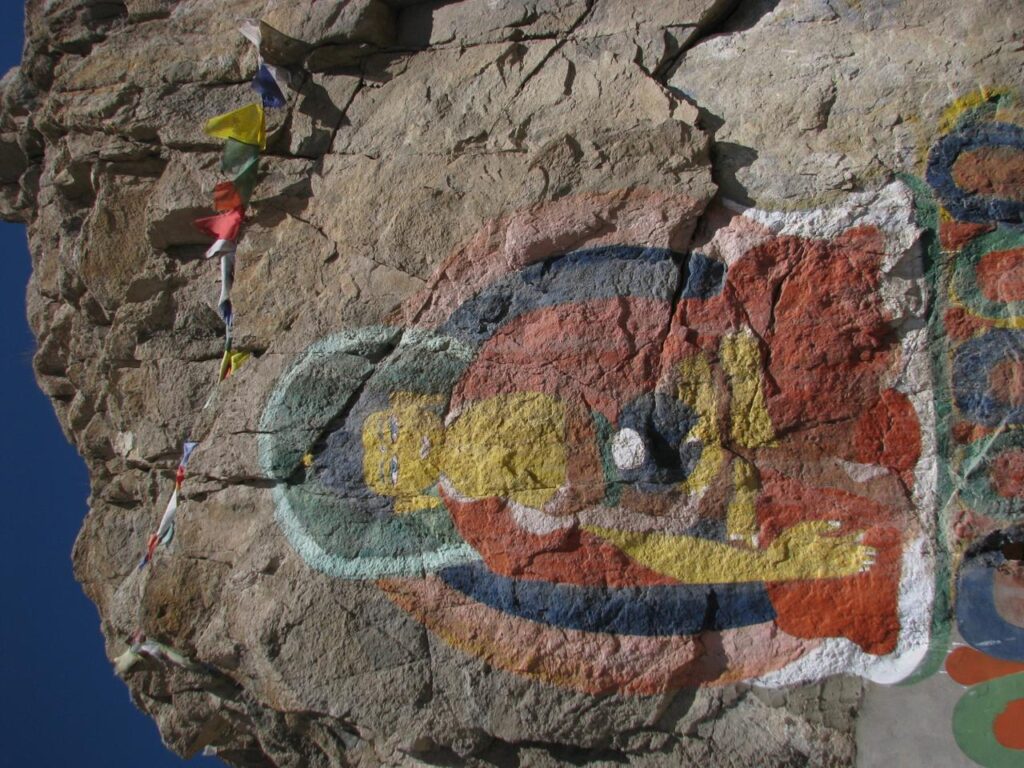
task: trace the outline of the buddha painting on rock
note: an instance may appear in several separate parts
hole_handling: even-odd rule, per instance
[[[550,202],[490,224],[444,263],[423,295],[411,298],[388,325],[345,331],[314,344],[282,376],[264,411],[263,462],[269,475],[289,479],[276,490],[278,521],[308,564],[341,578],[372,579],[389,598],[454,647],[510,672],[592,693],[646,693],[749,679],[784,682],[846,671],[888,681],[906,675],[919,658],[929,606],[912,607],[903,595],[908,570],[924,568],[922,405],[915,401],[920,354],[905,309],[886,282],[900,270],[904,295],[915,286],[905,241],[889,230],[855,218],[719,212],[716,226],[690,239],[696,204],[661,193],[635,190]],[[894,211],[906,204],[906,190],[895,184],[882,193]],[[587,229],[595,218],[615,226]],[[556,223],[570,234],[551,237]]]

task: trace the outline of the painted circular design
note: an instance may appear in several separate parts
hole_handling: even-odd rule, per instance
[[[997,254],[1011,252],[1024,247],[1024,229],[1003,226],[992,232],[981,235],[968,243],[958,254],[951,287],[954,294],[954,300],[974,315],[988,320],[1001,321],[1013,320],[1024,315],[1024,300],[998,301],[991,298],[990,280],[979,280],[979,267],[985,263],[986,258]]]
[[[1024,702],[1024,672],[995,679],[972,687],[958,701],[953,713],[953,733],[959,747],[968,757],[987,768],[1017,768],[1024,763],[1024,752],[1019,747],[1009,746],[1017,743],[1016,735],[1024,731],[1024,719],[1021,715],[1021,706]]]
[[[1024,402],[1015,402],[1015,398],[1004,399],[993,384],[992,375],[1001,364],[1017,365],[1024,357],[1024,332],[1010,329],[994,329],[982,336],[969,340],[956,350],[952,368],[953,389],[956,406],[964,417],[988,427],[1024,425]]]
[[[1018,521],[1024,514],[1024,496],[1007,493],[1014,488],[1014,478],[1007,475],[1016,465],[1013,460],[1024,448],[1024,430],[1007,430],[993,437],[985,437],[975,441],[966,449],[962,465],[971,468],[960,491],[962,498],[977,511],[1009,521]]]
[[[998,569],[1007,561],[1002,549],[1008,544],[1024,540],[1024,529],[1018,526],[991,534],[966,555],[961,566],[957,582],[956,615],[958,628],[965,641],[978,650],[997,658],[1012,661],[1024,661],[1024,627],[1011,623],[1001,614],[997,605],[995,577]]]
[[[961,156],[980,152],[990,148],[1007,148],[1024,151],[1024,128],[1011,123],[990,122],[981,124],[972,123],[941,138],[933,147],[929,155],[926,178],[951,214],[958,220],[980,222],[985,221],[1024,222],[1024,200],[983,194],[961,187],[956,177],[963,175],[957,172],[956,165]]]
[[[691,474],[702,454],[702,444],[697,441],[688,441],[687,436],[699,420],[695,410],[678,400],[661,393],[650,393],[641,396],[624,406],[619,416],[619,427],[636,435],[642,447],[643,459],[632,466],[619,468],[619,481],[631,483],[648,493],[666,490],[683,481]]]

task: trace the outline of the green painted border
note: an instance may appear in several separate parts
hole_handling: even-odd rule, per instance
[[[992,680],[972,687],[960,698],[955,707],[953,717],[953,734],[960,749],[973,760],[986,768],[1020,768],[1024,763],[1024,751],[1007,748],[998,742],[992,728],[993,723],[1010,702],[1024,698],[1024,673],[1017,673]]]
[[[958,253],[952,283],[952,289],[962,306],[977,316],[987,320],[1004,321],[1024,315],[1024,301],[999,302],[986,298],[982,293],[978,284],[976,270],[978,264],[984,256],[992,252],[1024,248],[1024,232],[1008,228],[1000,228],[995,231],[984,234],[967,243]]]
[[[931,633],[928,650],[915,670],[898,685],[910,685],[920,682],[939,671],[948,653],[951,642],[952,616],[952,575],[948,525],[948,516],[943,514],[952,500],[954,488],[948,458],[951,446],[952,400],[949,379],[948,352],[942,325],[949,280],[949,262],[944,260],[939,243],[939,206],[929,187],[922,180],[907,174],[899,174],[897,178],[909,187],[914,197],[916,222],[922,229],[921,241],[923,266],[931,297],[931,305],[927,314],[928,345],[931,358],[935,417],[935,449],[937,469],[933,550],[935,587],[932,608]]]

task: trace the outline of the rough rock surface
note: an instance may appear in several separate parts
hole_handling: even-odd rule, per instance
[[[863,681],[892,682],[911,673],[947,620],[941,529],[971,542],[998,527],[981,516],[951,519],[939,467],[953,458],[934,351],[945,342],[930,276],[940,218],[946,255],[999,226],[1021,224],[1023,145],[998,141],[997,161],[968,146],[951,175],[985,210],[956,205],[928,174],[934,147],[966,112],[1021,132],[1024,116],[1011,96],[1024,84],[1019,2],[922,0],[460,0],[236,0],[28,0],[25,60],[0,83],[0,215],[28,223],[33,263],[28,302],[38,380],[91,472],[90,509],[74,551],[75,574],[99,609],[111,659],[137,629],[184,654],[188,666],[148,658],[123,675],[137,705],[155,717],[167,746],[186,756],[206,747],[236,766],[621,764],[745,766],[852,765]],[[207,214],[222,146],[201,131],[204,119],[249,103],[256,53],[236,29],[245,17],[263,21],[264,56],[292,74],[287,108],[268,112],[269,143],[237,257],[235,343],[256,358],[216,385],[223,330],[216,312],[217,273],[191,220]],[[173,542],[142,572],[137,560],[168,496],[183,439],[197,439]],[[1019,279],[999,282],[1024,260],[1011,236],[981,289],[989,302],[1024,300]],[[391,444],[406,421],[425,425],[420,449],[378,447],[366,425],[391,406]],[[994,468],[1003,500],[1021,498],[1019,451]],[[992,379],[998,402],[1021,403],[1021,373],[1008,362]],[[370,493],[374,449],[393,456],[393,491]],[[419,449],[432,492],[399,487]],[[961,341],[982,327],[955,309],[940,318]],[[964,446],[996,423],[985,413],[955,434]],[[947,209],[926,218],[928,183]]]

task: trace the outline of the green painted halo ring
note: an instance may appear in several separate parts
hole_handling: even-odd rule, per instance
[[[962,306],[975,316],[992,321],[1012,321],[1024,316],[1024,301],[1001,302],[990,299],[982,293],[977,276],[977,268],[983,258],[989,253],[1020,248],[1024,247],[1024,231],[1011,227],[1002,227],[994,231],[979,236],[965,245],[958,255],[951,286],[955,297]]]
[[[960,698],[955,707],[953,717],[953,734],[960,749],[974,761],[987,768],[1019,768],[1024,762],[1024,751],[1009,748],[999,743],[993,729],[995,721],[1011,702],[1024,698],[1024,673],[1017,673],[986,682],[972,687]]]

